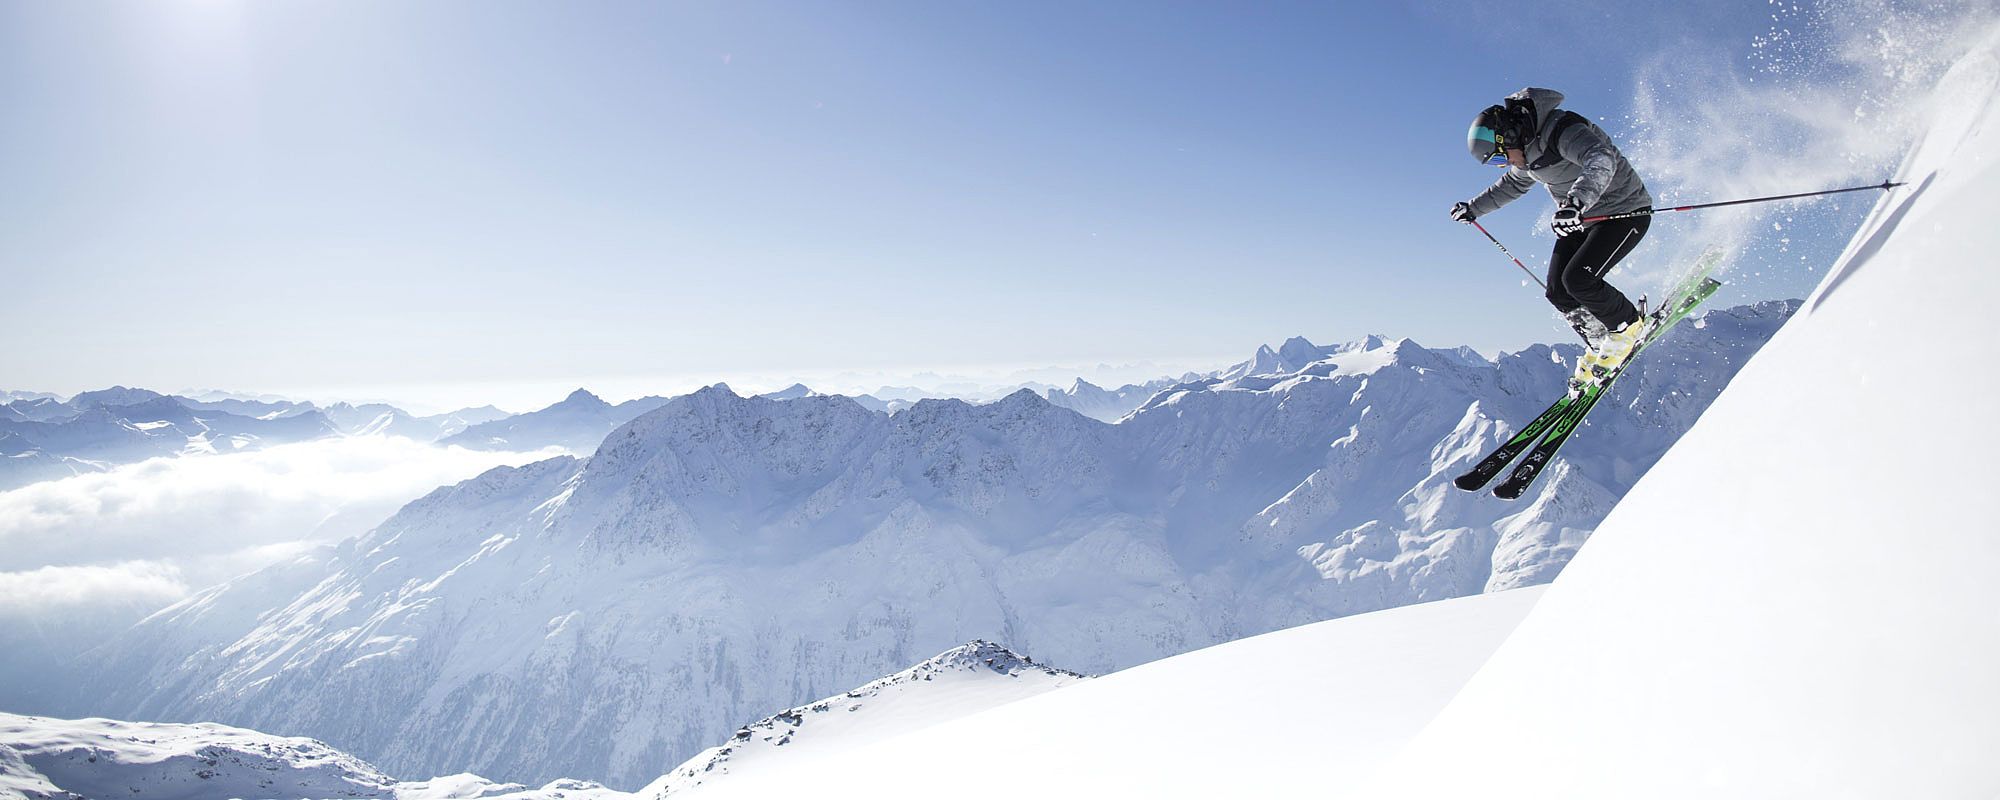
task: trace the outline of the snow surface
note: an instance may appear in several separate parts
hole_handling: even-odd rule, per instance
[[[727,743],[701,753],[638,793],[645,797],[702,798],[731,793],[726,788],[779,771],[810,770],[814,765],[836,762],[874,744],[1077,683],[1085,678],[1079,674],[1040,665],[993,642],[974,642],[942,654],[902,672],[828,698],[779,713],[741,728]]]
[[[1043,798],[1184,797],[1340,797],[1421,729],[1532,608],[1544,590],[1536,587],[1410,606],[1308,625],[1224,644],[1126,670],[843,753],[839,759],[789,759],[758,774],[704,789],[698,800],[806,797],[934,798],[947,788],[983,781],[1011,796]]]
[[[1442,715],[1382,775],[1378,797],[1605,797],[1992,798],[2000,794],[2000,582],[2000,499],[1991,486],[2000,431],[1992,422],[2000,348],[1985,313],[1940,313],[1945,299],[2000,296],[2000,228],[1990,219],[2000,171],[2000,34],[1955,67],[1932,98],[1939,116],[1898,176],[1912,185],[1882,202],[1805,308],[1741,374],[1698,424],[1616,509],[1526,622]],[[1891,421],[1868,435],[1860,432],[1870,421]]]

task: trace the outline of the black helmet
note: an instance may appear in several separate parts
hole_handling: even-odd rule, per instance
[[[1475,117],[1468,131],[1468,150],[1481,163],[1498,166],[1506,163],[1504,150],[1508,148],[1524,148],[1532,133],[1533,108],[1529,100],[1516,101],[1510,98],[1506,105],[1493,105],[1483,110]]]

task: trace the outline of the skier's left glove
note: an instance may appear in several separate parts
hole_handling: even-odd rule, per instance
[[[1580,231],[1583,226],[1579,210],[1575,206],[1565,203],[1556,210],[1551,227],[1555,234],[1560,238]]]

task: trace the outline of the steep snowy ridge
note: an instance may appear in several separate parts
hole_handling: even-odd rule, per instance
[[[1051,404],[1072,410],[1098,421],[1114,422],[1126,416],[1159,391],[1182,381],[1172,379],[1158,379],[1141,384],[1127,384],[1116,389],[1106,389],[1079,378],[1067,389],[1047,389],[1043,395]]]
[[[740,728],[728,743],[700,753],[639,793],[648,798],[702,797],[711,794],[715,788],[776,771],[807,768],[810,763],[839,758],[883,740],[907,734],[1086,680],[1083,675],[1040,665],[995,643],[976,641],[936,656],[911,668],[817,702],[789,709]]]
[[[160,613],[97,655],[102,665],[68,713],[150,719],[203,719],[322,739],[402,775],[470,771],[528,783],[580,775],[631,788],[724,739],[746,720],[870,680],[959,641],[998,640],[1070,667],[1100,674],[1228,640],[1316,620],[1547,580],[1631,478],[1579,468],[1550,475],[1584,503],[1542,499],[1521,506],[1447,490],[1447,476],[1560,391],[1570,349],[1536,348],[1492,362],[1381,338],[1332,349],[1297,372],[1181,384],[1114,426],[1059,408],[1027,390],[988,404],[926,399],[890,417],[843,397],[743,398],[718,385],[674,400],[616,429],[589,458],[502,469],[432,494],[309,568],[245,580],[299,588],[275,602],[229,587]],[[1693,371],[1657,377],[1691,399],[1645,429],[1585,431],[1575,457],[1642,471],[1782,319],[1782,308],[1737,311],[1744,325],[1686,326],[1660,348],[1712,354]]]
[[[606,435],[619,426],[666,403],[668,399],[660,397],[645,397],[613,405],[580,387],[558,403],[536,411],[470,424],[457,432],[438,440],[440,444],[477,449],[535,450],[546,447],[560,447],[579,454],[587,454],[595,450]]]

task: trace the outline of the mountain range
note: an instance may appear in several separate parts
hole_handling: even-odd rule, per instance
[[[1448,478],[1561,390],[1578,348],[1538,346],[1494,360],[1377,337],[1329,348],[1287,343],[1298,359],[1182,383],[1158,392],[1116,424],[1101,423],[1025,390],[988,404],[926,399],[890,416],[843,397],[744,398],[719,385],[670,400],[616,428],[591,455],[498,469],[414,501],[366,536],[206,591],[157,614],[96,653],[73,707],[76,713],[142,719],[205,719],[322,739],[401,774],[470,770],[529,784],[575,774],[633,787],[726,738],[742,720],[856,685],[958,641],[994,640],[1096,674],[1307,621],[1545,582],[1798,304],[1773,302],[1715,312],[1677,330],[1639,363],[1532,494],[1518,505],[1453,490]]]
[[[0,492],[32,483],[106,470],[114,466],[157,457],[238,452],[331,436],[389,434],[428,442],[452,436],[474,426],[510,417],[490,405],[420,418],[389,405],[336,403],[323,408],[301,401],[210,396],[200,399],[120,386],[105,389],[80,393],[66,400],[38,393],[7,392],[11,400],[0,407]],[[543,440],[526,449],[568,443],[564,440]]]
[[[792,769],[802,762],[840,758],[873,744],[1082,682],[1082,675],[1039,664],[995,643],[976,641],[953,648],[906,669],[810,704],[787,709],[742,726],[726,742],[704,751],[631,794],[588,781],[558,778],[536,789],[462,773],[422,780],[396,780],[362,759],[307,737],[285,737],[224,725],[133,722],[98,718],[67,720],[0,712],[0,798],[59,800],[129,797],[139,800],[202,800],[213,797],[383,798],[397,800],[651,800],[697,796]]]

